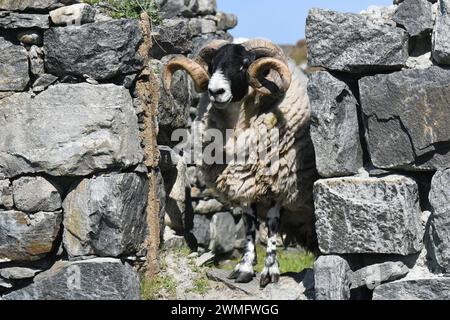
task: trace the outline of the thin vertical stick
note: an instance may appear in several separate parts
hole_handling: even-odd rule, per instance
[[[151,31],[151,22],[148,13],[144,12],[141,15],[140,23],[143,34],[143,41],[139,49],[139,53],[144,60],[144,67],[139,76],[136,85],[136,89],[137,97],[143,105],[144,109],[144,129],[142,135],[142,139],[144,144],[145,164],[148,169],[149,189],[147,209],[147,223],[148,235],[146,241],[147,255],[146,274],[151,277],[159,272],[158,252],[160,244],[160,206],[157,189],[157,178],[155,172],[159,163],[159,152],[157,146],[158,125],[157,124],[157,114],[159,98],[159,83],[149,64],[152,46]]]

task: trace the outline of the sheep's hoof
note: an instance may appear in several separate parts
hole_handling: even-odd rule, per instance
[[[234,281],[237,283],[248,283],[252,281],[254,276],[254,274],[252,273],[244,272],[240,272],[236,280]]]
[[[260,284],[260,288],[265,288],[268,284],[272,283],[275,284],[279,282],[280,275],[277,273],[269,274],[271,273],[263,273],[262,275],[261,273]]]

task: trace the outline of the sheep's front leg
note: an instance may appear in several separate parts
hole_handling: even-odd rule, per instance
[[[243,206],[244,212],[243,217],[246,230],[246,243],[242,259],[240,261],[236,266],[233,272],[229,275],[228,279],[235,279],[237,283],[247,283],[251,281],[255,275],[253,268],[257,261],[256,250],[255,245],[257,216],[256,209],[256,205],[250,206]]]
[[[276,203],[269,211],[267,215],[268,238],[267,243],[267,253],[265,261],[265,265],[263,270],[261,274],[260,285],[263,288],[270,283],[278,283],[280,275],[279,266],[276,250],[277,250],[277,237],[280,220],[281,210],[280,204]]]

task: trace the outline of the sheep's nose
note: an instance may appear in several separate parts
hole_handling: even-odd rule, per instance
[[[215,97],[219,96],[225,93],[225,89],[221,88],[217,89],[214,90],[212,89],[208,89],[210,96]]]

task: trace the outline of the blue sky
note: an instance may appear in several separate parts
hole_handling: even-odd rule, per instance
[[[238,26],[231,31],[234,37],[244,37],[248,38],[261,37],[268,38],[277,43],[282,44],[294,44],[298,40],[304,38],[304,31],[307,14],[309,9],[315,7],[322,8],[326,8],[342,12],[359,12],[367,8],[371,5],[391,5],[394,0],[217,0],[219,10],[222,11],[237,14],[239,21]]]

